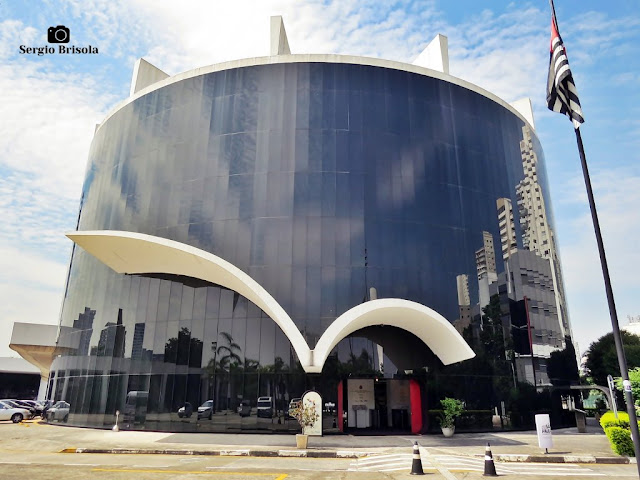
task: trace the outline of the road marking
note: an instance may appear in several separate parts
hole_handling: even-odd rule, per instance
[[[101,471],[104,472],[119,472],[136,473],[140,472],[149,473],[169,473],[186,475],[187,474],[223,475],[232,475],[255,476],[277,476],[274,480],[284,480],[289,474],[267,473],[241,472],[225,472],[203,471],[170,470],[139,469],[119,469],[99,468],[95,468],[91,470],[95,472]]]
[[[65,463],[64,466],[97,466],[100,464],[96,464],[74,463]]]
[[[443,476],[448,480],[457,480],[457,477],[450,472],[445,466],[441,465],[436,457],[429,454],[425,447],[420,447],[420,454],[421,462],[423,458]]]

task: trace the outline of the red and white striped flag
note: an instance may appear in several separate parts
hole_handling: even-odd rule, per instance
[[[548,77],[547,92],[547,103],[550,110],[567,115],[572,121],[576,130],[584,121],[583,115],[565,49],[561,38],[558,31],[553,0],[550,0],[552,12],[551,27],[550,61]]]

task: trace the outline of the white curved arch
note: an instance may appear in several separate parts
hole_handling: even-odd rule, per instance
[[[463,338],[444,317],[428,307],[412,301],[394,298],[388,298],[369,301],[354,307],[341,315],[328,327],[319,340],[313,352],[313,367],[307,372],[320,372],[328,355],[338,342],[350,334],[360,329],[374,325],[394,326],[411,332],[423,341],[437,356],[446,365],[472,358],[476,355]]]
[[[311,352],[304,338],[293,321],[280,305],[260,284],[234,265],[213,254],[186,244],[159,237],[140,233],[121,231],[76,231],[67,234],[67,237],[102,262],[117,272],[127,274],[164,273],[187,276],[200,279],[226,287],[242,295],[264,311],[280,327],[291,343],[297,354],[304,368],[312,363]]]
[[[76,231],[66,234],[72,241],[118,273],[133,274],[165,273],[192,277],[220,285],[239,293],[264,311],[282,330],[293,346],[304,370],[308,373],[320,373],[329,354],[338,342],[350,334],[367,326],[384,325],[399,327],[412,333],[422,340],[440,359],[445,365],[475,357],[475,353],[447,320],[435,311],[423,305],[406,300],[393,298],[373,300],[354,307],[341,315],[330,325],[320,338],[314,351],[310,350],[304,338],[293,321],[280,305],[260,284],[234,265],[213,254],[189,245],[160,237],[140,233],[121,231]]]

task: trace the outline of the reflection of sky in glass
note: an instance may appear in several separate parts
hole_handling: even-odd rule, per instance
[[[467,273],[470,302],[479,302],[475,251],[482,247],[483,232],[491,233],[495,245],[497,273],[504,272],[496,199],[509,198],[513,204],[518,246],[522,247],[516,188],[524,176],[521,154],[522,121],[499,105],[469,90],[416,74],[355,65],[307,64],[278,64],[216,72],[178,82],[146,95],[123,107],[98,129],[91,150],[79,230],[108,229],[142,232],[182,242],[207,250],[238,266],[266,288],[292,317],[312,348],[323,331],[340,314],[364,301],[369,287],[375,287],[379,298],[398,297],[426,304],[452,321],[459,317],[456,276]],[[261,366],[291,363],[289,343],[277,326],[248,301],[220,287],[194,287],[163,279],[117,275],[82,251],[75,248],[61,325],[72,326],[87,306],[96,311],[89,345],[98,347],[102,329],[123,311],[125,357],[138,356],[149,362],[160,361],[176,345],[195,351],[203,368],[234,351]],[[540,183],[551,221],[542,151],[533,134]],[[358,344],[356,356],[364,349],[373,358],[371,343]],[[350,347],[343,342],[338,349],[343,358]],[[230,335],[235,346],[225,345],[223,333]],[[174,364],[176,374],[187,366]]]

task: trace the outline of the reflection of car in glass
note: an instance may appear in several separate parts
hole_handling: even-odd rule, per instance
[[[26,418],[30,418],[30,411],[24,408],[15,407],[4,401],[0,401],[0,420],[10,420],[14,423],[19,423]]]
[[[145,422],[148,399],[148,391],[129,391],[127,395],[123,412],[124,421],[128,423],[141,423]]]
[[[50,421],[58,420],[59,421],[67,422],[70,408],[70,406],[67,402],[63,401],[59,401],[49,408],[47,412],[47,420]]]
[[[272,418],[273,416],[272,397],[259,397],[257,403],[257,416],[265,418]]]
[[[197,419],[205,418],[205,417],[209,419],[210,420],[212,419],[213,407],[213,400],[209,400],[205,402],[198,408]]]
[[[246,417],[251,415],[251,406],[249,401],[247,400],[243,400],[237,408],[237,413],[242,417]]]
[[[190,418],[193,412],[193,407],[189,402],[185,402],[183,406],[179,408],[178,412],[178,416],[181,418]]]

